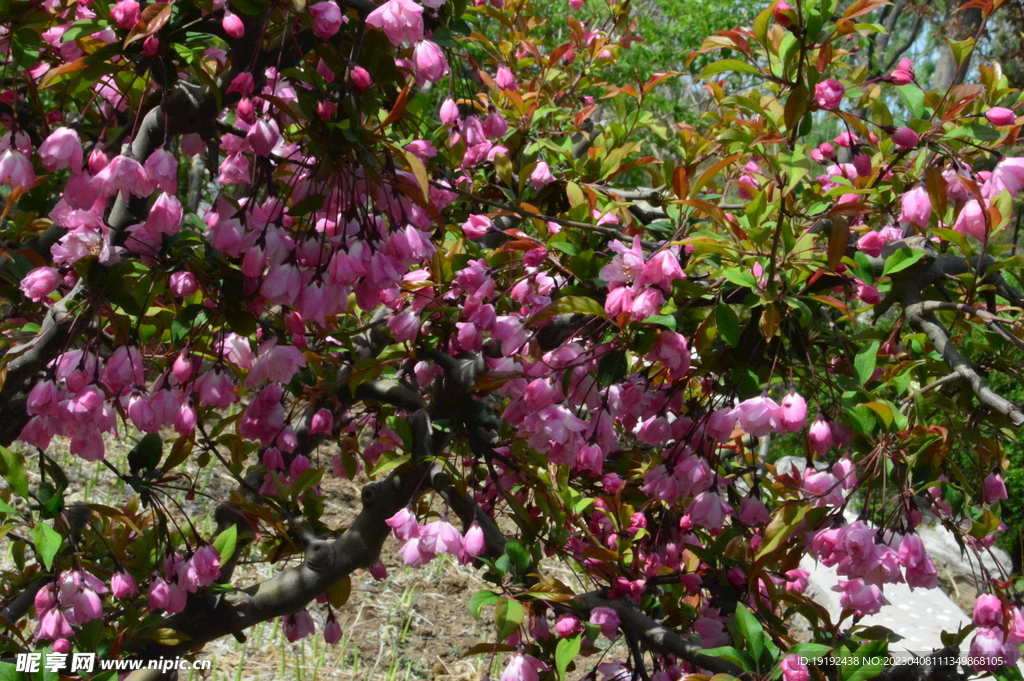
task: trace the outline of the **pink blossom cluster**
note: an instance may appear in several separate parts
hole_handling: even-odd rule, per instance
[[[665,301],[665,292],[671,293],[674,280],[686,278],[678,259],[678,251],[672,248],[659,251],[647,261],[639,237],[635,237],[632,245],[628,248],[619,241],[611,241],[610,248],[618,254],[610,263],[601,269],[599,276],[608,283],[609,292],[605,304],[605,310],[612,318],[624,314],[634,321],[641,321],[654,314],[658,314]]]
[[[446,553],[456,557],[462,564],[466,564],[484,553],[486,547],[482,528],[475,521],[463,537],[456,528],[446,520],[435,520],[422,527],[409,509],[404,508],[386,521],[398,540],[404,542],[399,551],[405,564],[413,566],[423,566],[441,553]]]
[[[509,129],[508,123],[500,111],[491,105],[486,115],[482,117],[474,112],[463,117],[455,100],[449,98],[442,103],[439,112],[441,123],[451,129],[447,143],[452,149],[461,144],[465,149],[461,167],[465,169],[469,169],[484,161],[493,162],[498,154],[509,155],[508,149],[499,143]],[[474,235],[472,228],[467,231],[464,227],[467,237],[472,239],[480,237]]]
[[[71,627],[82,625],[103,615],[102,595],[107,593],[108,589],[102,580],[85,570],[77,569],[62,573],[55,584],[48,584],[38,591],[34,600],[39,625],[33,638],[48,640],[72,637],[74,633]]]
[[[1015,666],[1020,658],[1019,646],[1024,637],[1024,614],[1020,607],[1006,607],[997,595],[985,593],[978,596],[974,605],[973,620],[976,630],[970,645],[969,655],[980,660],[979,664],[972,666],[976,671],[990,671],[1003,666]]]
[[[850,578],[833,589],[841,593],[840,602],[843,608],[855,611],[860,615],[876,614],[888,601],[883,594],[884,583],[906,583],[912,588],[935,588],[937,584],[937,571],[917,534],[909,533],[901,537],[894,533],[875,530],[858,521],[838,528],[821,530],[815,533],[810,543],[811,550],[819,562],[828,567],[835,567],[838,575]]]
[[[208,543],[197,549],[189,559],[182,558],[177,552],[168,554],[163,563],[163,575],[154,575],[148,591],[148,602],[151,610],[163,610],[170,614],[175,614],[184,610],[188,595],[213,584],[220,575],[220,559],[217,550]]]

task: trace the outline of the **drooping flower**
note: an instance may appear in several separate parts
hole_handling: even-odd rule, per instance
[[[924,187],[918,186],[905,193],[902,197],[901,202],[901,213],[899,217],[899,222],[916,224],[923,228],[927,227],[932,210],[931,203],[927,191]]]
[[[534,189],[540,189],[548,184],[555,181],[555,178],[551,172],[549,165],[543,161],[539,161],[531,175],[531,181]]]
[[[985,503],[990,505],[1009,498],[1006,487],[1001,475],[997,472],[994,472],[985,478],[983,488]]]
[[[431,40],[421,40],[416,43],[413,53],[413,63],[418,81],[435,83],[441,80],[450,70],[449,65],[441,48]]]
[[[314,35],[321,39],[327,39],[335,35],[348,19],[333,0],[328,0],[308,6],[313,19],[313,27]]]
[[[60,127],[53,131],[40,146],[38,152],[41,158],[44,168],[51,171],[61,169],[71,169],[73,173],[81,173],[83,160],[83,151],[78,132],[68,127]]]
[[[239,16],[229,11],[225,11],[224,17],[222,19],[222,28],[231,38],[238,39],[242,38],[245,32],[245,27],[243,21]]]
[[[28,298],[36,302],[44,301],[61,283],[63,278],[55,268],[47,267],[41,267],[31,270],[18,285]]]
[[[815,87],[815,100],[821,108],[830,110],[834,110],[838,108],[845,93],[845,87],[838,81],[834,79],[828,79],[819,83]]]
[[[614,639],[620,625],[620,619],[617,613],[613,608],[603,606],[592,609],[589,621],[593,624],[599,626],[603,635],[610,639]]]
[[[294,642],[311,635],[315,631],[315,626],[311,616],[307,610],[304,609],[292,615],[285,615],[283,619],[283,628],[285,635],[289,642]]]
[[[389,0],[369,14],[366,19],[367,24],[382,29],[389,40],[395,47],[404,42],[413,44],[423,38],[424,25],[422,16],[423,8],[411,0]]]
[[[809,681],[810,675],[809,670],[807,666],[799,655],[790,654],[785,657],[780,665],[783,675],[783,681]]]

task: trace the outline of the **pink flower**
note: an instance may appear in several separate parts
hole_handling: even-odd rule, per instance
[[[917,146],[920,140],[919,135],[911,129],[906,127],[899,127],[891,136],[895,144],[902,149],[911,149]]]
[[[755,437],[761,437],[780,431],[782,418],[780,406],[765,394],[742,402],[733,410],[740,428]]]
[[[125,29],[132,29],[141,19],[140,4],[134,0],[120,0],[111,10],[111,15],[119,27]]]
[[[220,559],[218,551],[211,545],[207,544],[197,549],[189,561],[187,572],[190,581],[200,588],[213,584],[220,575]]]
[[[564,613],[557,617],[555,627],[556,632],[560,638],[569,638],[583,632],[583,625],[575,615]]]
[[[784,576],[787,582],[785,587],[787,592],[803,592],[807,588],[809,583],[808,579],[809,575],[808,571],[801,568],[796,568],[786,572]]]
[[[835,110],[840,104],[845,93],[845,87],[838,81],[834,79],[828,79],[815,85],[815,100],[822,109]]]
[[[237,93],[247,98],[254,90],[254,80],[252,74],[247,71],[241,73],[234,77],[225,94],[233,93]]]
[[[519,653],[512,656],[507,666],[501,675],[499,681],[539,681],[539,670],[548,670],[549,666],[532,656]]]
[[[790,655],[786,656],[781,663],[781,667],[783,675],[783,681],[809,681],[810,675],[807,665],[803,663],[798,655]]]
[[[534,188],[538,190],[556,180],[551,171],[549,165],[543,161],[539,161],[533,171],[530,178]]]
[[[647,288],[633,299],[630,309],[630,316],[633,321],[641,321],[652,315],[658,314],[665,301],[664,296],[661,291],[655,288]]]
[[[271,118],[261,118],[250,129],[246,136],[246,140],[253,151],[257,156],[268,157],[274,148],[280,140],[280,132],[276,121]]]
[[[483,129],[485,134],[490,138],[499,139],[503,137],[508,129],[508,123],[499,111],[493,109],[483,121]],[[488,153],[488,160],[493,160],[492,156],[493,150]]]
[[[678,279],[685,279],[685,275],[680,265],[676,254],[671,250],[662,250],[652,256],[648,262],[643,265],[641,273],[637,280],[638,286],[653,285],[658,286],[666,291],[671,291],[672,283]]]
[[[198,283],[194,275],[188,271],[180,271],[172,274],[169,280],[169,287],[173,294],[181,299],[190,296],[198,290]]]
[[[599,626],[603,635],[610,639],[614,639],[620,625],[620,619],[616,611],[609,607],[602,606],[592,609],[589,621],[593,624]]]
[[[325,642],[330,645],[336,645],[340,640],[342,636],[342,631],[340,625],[332,613],[329,617],[324,628],[323,634]]]
[[[245,30],[244,24],[239,16],[228,11],[226,11],[222,20],[222,28],[231,38],[238,39],[243,37]]]
[[[439,82],[449,71],[449,65],[441,48],[435,43],[429,40],[420,40],[416,45],[413,52],[413,62],[417,79],[433,83]]]
[[[772,8],[773,16],[780,25],[788,29],[792,24],[795,13],[786,0],[779,0]],[[790,681],[788,678],[786,681]]]
[[[812,448],[817,454],[822,455],[828,452],[832,445],[832,441],[831,430],[828,423],[819,417],[813,421],[808,431],[808,439]]]
[[[495,82],[498,87],[503,90],[513,91],[517,90],[517,84],[515,78],[510,69],[505,66],[500,66],[495,77]]]
[[[131,346],[123,345],[118,347],[107,361],[99,381],[114,394],[121,394],[127,389],[145,384],[145,377],[141,354],[138,349]]]
[[[78,133],[73,129],[66,127],[60,127],[50,134],[40,146],[38,151],[44,168],[51,171],[61,169],[71,169],[73,173],[78,173],[82,170],[83,156],[83,150]]]
[[[974,608],[973,617],[973,623],[979,627],[1000,627],[1003,622],[1002,603],[998,597],[992,594],[983,594],[977,597]]]
[[[139,592],[136,581],[130,573],[121,570],[114,574],[111,580],[111,592],[113,596],[119,599],[124,599],[134,595]]]
[[[571,9],[578,10],[582,8],[584,4],[585,0],[568,0],[568,3]]]
[[[750,526],[762,525],[767,523],[771,517],[763,501],[752,494],[748,494],[741,503],[739,513],[739,519],[741,523]]]
[[[815,149],[811,151],[811,159],[820,164],[827,164],[827,162],[835,158],[835,151],[833,145],[827,142],[821,144]]]
[[[39,302],[47,298],[61,283],[63,278],[55,268],[47,267],[40,267],[32,270],[23,278],[19,285],[21,289],[31,300]]]
[[[445,553],[458,557],[464,550],[461,533],[449,522],[442,520],[438,520],[430,523],[420,529],[419,535],[422,549],[434,554]]]
[[[866,177],[870,175],[872,167],[871,158],[868,154],[862,152],[854,155],[852,163],[859,177]]]
[[[713,530],[720,530],[724,523],[725,518],[733,514],[732,508],[726,503],[721,494],[708,490],[698,494],[687,508],[687,512],[694,524]]]
[[[422,39],[424,27],[422,18],[423,8],[411,0],[390,0],[369,14],[366,19],[366,23],[382,29],[389,40],[393,45],[397,46],[404,41],[412,44]]]
[[[31,161],[19,151],[9,149],[0,154],[0,184],[5,184],[11,187],[29,187],[35,183],[36,177]]]
[[[877,614],[883,605],[888,605],[889,601],[884,596],[880,587],[874,584],[867,584],[862,578],[849,581],[840,581],[838,585],[832,588],[833,591],[841,592],[840,603],[842,608],[855,611],[859,616]]]
[[[136,159],[122,155],[117,155],[95,176],[96,183],[102,188],[102,192],[108,196],[121,192],[140,197],[147,197],[153,192],[154,186],[142,166]]]
[[[486,544],[484,534],[482,528],[477,522],[473,522],[463,539],[463,546],[466,554],[473,558],[483,555],[486,549]]]
[[[972,662],[971,667],[974,671],[991,671],[1003,666],[1014,666],[1019,658],[1019,642],[1012,633],[1006,636],[999,627],[979,628],[971,642],[969,654],[976,662]]]
[[[158,187],[168,194],[174,196],[177,192],[177,180],[178,162],[174,155],[165,149],[161,148],[154,151],[147,159],[143,167],[148,178]]]
[[[468,219],[462,226],[463,231],[468,239],[475,240],[480,238],[490,231],[493,225],[492,221],[486,215],[469,215]]]
[[[899,222],[916,224],[923,228],[927,228],[932,209],[927,190],[923,187],[918,186],[905,193],[902,197],[901,202],[902,207]]]
[[[1008,499],[1007,489],[1001,476],[998,472],[994,472],[985,478],[983,486],[985,503],[990,505],[1002,500]]]
[[[417,567],[427,564],[435,557],[435,554],[424,547],[419,537],[414,537],[405,542],[399,550],[399,554],[406,565]]]
[[[958,232],[972,236],[979,240],[984,240],[987,235],[987,228],[985,218],[984,210],[978,200],[974,199],[965,204],[953,225],[953,229]]]
[[[331,0],[319,2],[308,7],[313,19],[313,31],[315,36],[321,39],[327,39],[335,35],[347,20],[336,3]]]
[[[1008,108],[1002,107],[991,107],[984,115],[992,125],[999,127],[1015,125],[1017,116],[1014,111]]]
[[[807,407],[806,402],[803,397],[794,391],[791,391],[783,398],[780,409],[781,419],[781,425],[784,432],[795,432],[801,430],[806,426],[807,418]]]
[[[36,639],[48,640],[73,637],[74,633],[67,619],[59,608],[51,608],[40,617],[39,626],[35,634]]]
[[[281,383],[288,383],[299,369],[306,366],[306,360],[301,350],[294,346],[278,346],[276,340],[271,340],[260,344],[258,356],[252,364],[250,373],[246,380],[246,385],[253,387],[266,380]]]
[[[420,527],[414,514],[407,508],[403,508],[390,518],[386,520],[386,524],[392,528],[395,537],[400,541],[407,541],[413,538],[419,537],[420,531]]]
[[[315,631],[315,626],[311,616],[307,610],[304,609],[294,614],[283,616],[283,628],[285,635],[289,642],[294,642],[311,635]]]
[[[679,375],[687,374],[691,365],[691,355],[687,340],[683,335],[670,331],[663,331],[658,334],[658,338],[652,351],[648,353],[647,358],[654,361],[659,361]]]
[[[311,434],[321,434],[330,435],[333,430],[333,422],[334,424],[333,414],[329,409],[321,408],[312,416],[308,432]]]
[[[367,70],[360,66],[352,66],[350,70],[350,75],[353,85],[356,89],[361,91],[364,90],[373,84],[373,79]]]
[[[457,104],[455,102],[452,98],[447,98],[442,104],[439,111],[440,120],[444,126],[453,126],[460,120],[460,116]]]

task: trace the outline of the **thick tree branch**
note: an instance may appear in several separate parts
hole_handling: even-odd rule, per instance
[[[1012,402],[999,395],[989,388],[967,358],[962,355],[951,340],[948,332],[925,307],[925,303],[916,303],[903,308],[908,321],[915,330],[925,334],[936,350],[943,358],[949,367],[966,381],[981,403],[1004,415],[1016,425],[1024,425],[1024,413]]]
[[[647,648],[663,654],[672,654],[701,668],[713,672],[739,676],[744,672],[726,660],[704,654],[702,646],[685,639],[644,614],[633,601],[626,599],[610,600],[597,593],[587,593],[577,597],[574,602],[580,610],[589,611],[598,607],[608,607],[614,609],[618,615],[623,628],[632,632]]]

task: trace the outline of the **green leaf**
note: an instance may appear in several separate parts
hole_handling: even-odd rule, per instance
[[[525,326],[530,327],[538,322],[561,314],[574,313],[590,314],[604,318],[607,317],[603,306],[591,298],[580,296],[564,296],[554,301],[531,317]]]
[[[757,281],[752,272],[739,269],[740,268],[726,268],[721,271],[721,275],[731,282],[745,288],[753,289],[757,288]]]
[[[41,522],[36,524],[31,533],[38,557],[42,560],[46,569],[50,571],[54,557],[61,548],[62,540],[62,536],[46,523]]]
[[[218,552],[220,560],[222,565],[228,562],[234,554],[237,543],[237,525],[231,525],[217,536],[213,542],[213,546]]]
[[[27,471],[25,469],[23,456],[19,453],[12,452],[0,444],[0,473],[15,492],[24,498],[29,498]]]
[[[957,41],[951,40],[947,41],[953,53],[955,59],[958,66],[962,65],[973,50],[975,43],[974,38],[965,38],[967,39]]]
[[[623,379],[627,373],[627,367],[626,354],[624,350],[616,350],[606,355],[600,360],[598,368],[598,382],[601,387],[605,388]]]
[[[907,84],[896,88],[901,97],[911,113],[912,117],[918,119],[925,118],[925,94],[923,90],[915,84]]]
[[[564,638],[559,641],[555,651],[556,666],[559,678],[564,678],[569,664],[577,655],[581,651],[582,635],[578,634],[570,638]]]
[[[796,655],[804,657],[817,657],[824,656],[832,651],[833,647],[825,644],[809,643],[801,643],[794,646],[787,651],[787,655]]]
[[[512,635],[524,621],[526,612],[524,606],[516,600],[502,597],[497,604],[495,612],[495,619],[498,632],[497,639],[503,640]]]
[[[703,80],[720,73],[733,71],[752,74],[759,74],[760,72],[756,67],[746,62],[736,59],[724,59],[712,63],[704,68],[698,78]]]
[[[6,503],[2,500],[0,500],[0,513],[16,513],[16,509],[12,507]]]
[[[505,547],[505,551],[519,575],[525,575],[533,561],[531,556],[523,544],[516,539],[513,538],[508,540]]]
[[[470,611],[473,618],[479,620],[481,608],[487,605],[492,605],[498,602],[500,598],[499,595],[489,590],[479,590],[470,598]]]
[[[886,276],[903,270],[908,268],[922,259],[925,255],[925,251],[906,248],[901,248],[887,258],[885,262],[882,276]]]
[[[741,634],[745,640],[747,649],[751,657],[756,664],[759,661],[765,648],[765,636],[761,624],[747,608],[741,604],[737,604],[735,615],[737,625]]]
[[[731,646],[725,646],[721,647],[702,651],[704,654],[723,659],[730,662],[745,671],[755,671],[753,662],[746,653]]]
[[[729,305],[721,302],[716,309],[716,320],[719,333],[722,338],[732,347],[737,347],[739,343],[741,333],[740,328],[740,323],[738,317]]]
[[[129,453],[127,459],[132,473],[138,474],[144,471],[156,471],[162,455],[162,440],[159,434],[151,433],[144,436]]]
[[[877,356],[877,352],[880,345],[880,341],[873,341],[856,355],[854,362],[855,371],[858,381],[861,385],[865,385],[875,371]]]
[[[670,315],[652,315],[643,320],[643,324],[658,324],[674,331],[676,328],[676,320],[674,316]]]
[[[148,637],[156,643],[162,645],[175,646],[191,640],[189,636],[172,628],[164,627],[152,632]]]
[[[12,663],[0,662],[0,681],[25,681],[27,677],[24,672],[17,671],[16,665]]]

